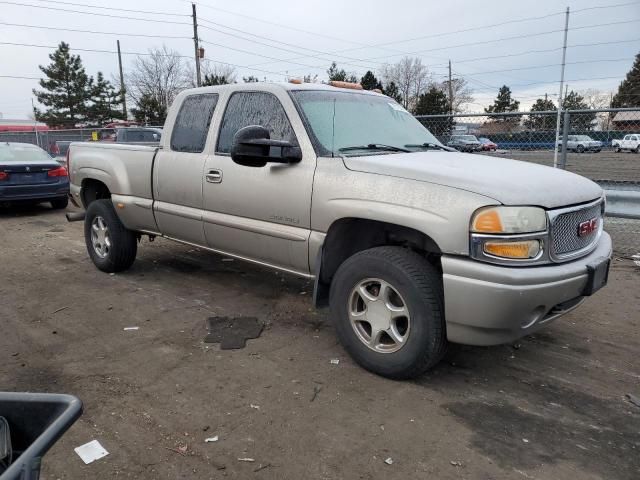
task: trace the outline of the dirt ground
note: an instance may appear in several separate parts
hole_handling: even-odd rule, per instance
[[[625,152],[616,153],[612,150],[604,150],[597,153],[591,152],[579,153],[571,152],[567,153],[567,170],[587,177],[595,181],[640,182],[640,154]],[[531,151],[513,150],[504,150],[493,153],[483,153],[487,155],[499,156],[536,163],[549,166],[553,165],[554,154],[553,150],[535,150]]]
[[[311,310],[311,285],[306,281],[162,240],[142,242],[134,268],[123,274],[109,275],[99,272],[87,257],[80,223],[67,224],[62,213],[43,207],[0,209],[0,390],[63,392],[77,395],[84,403],[84,414],[44,459],[43,479],[165,478],[178,479],[240,478],[271,479],[640,479],[640,409],[625,398],[628,393],[640,396],[640,269],[628,258],[615,258],[608,287],[589,299],[581,308],[517,344],[488,348],[455,347],[438,367],[417,381],[395,382],[372,375],[355,365],[338,344],[327,314]],[[203,342],[206,318],[213,315],[254,315],[267,325],[260,338],[249,341],[245,349],[230,351]],[[109,456],[85,466],[72,449],[96,438],[109,452]],[[205,438],[218,435],[217,443],[205,443]]]

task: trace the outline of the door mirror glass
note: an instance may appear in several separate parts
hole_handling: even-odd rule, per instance
[[[263,126],[255,125],[251,125],[242,128],[234,135],[230,153],[233,161],[243,166],[262,167],[269,163],[298,163],[302,158],[302,153],[300,147],[285,140],[272,140],[268,129]]]

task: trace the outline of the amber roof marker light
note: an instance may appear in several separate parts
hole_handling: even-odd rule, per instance
[[[339,81],[331,81],[330,80],[329,85],[337,88],[341,88],[359,90],[363,90],[363,89],[362,85],[358,83]]]

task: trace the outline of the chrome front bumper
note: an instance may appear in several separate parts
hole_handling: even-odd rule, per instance
[[[583,293],[589,277],[588,266],[599,260],[611,258],[612,246],[610,235],[603,231],[596,249],[580,259],[560,264],[528,267],[506,267],[488,264],[461,257],[443,256],[442,261],[447,335],[450,342],[474,345],[494,345],[513,341],[538,329],[544,325],[577,307],[584,299]]]

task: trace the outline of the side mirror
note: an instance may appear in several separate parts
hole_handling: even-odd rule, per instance
[[[243,166],[262,167],[269,163],[282,163],[286,164],[299,162],[302,158],[301,148],[287,141],[275,140],[270,139],[270,132],[263,126],[251,125],[236,131],[231,148],[231,157],[233,161]]]

